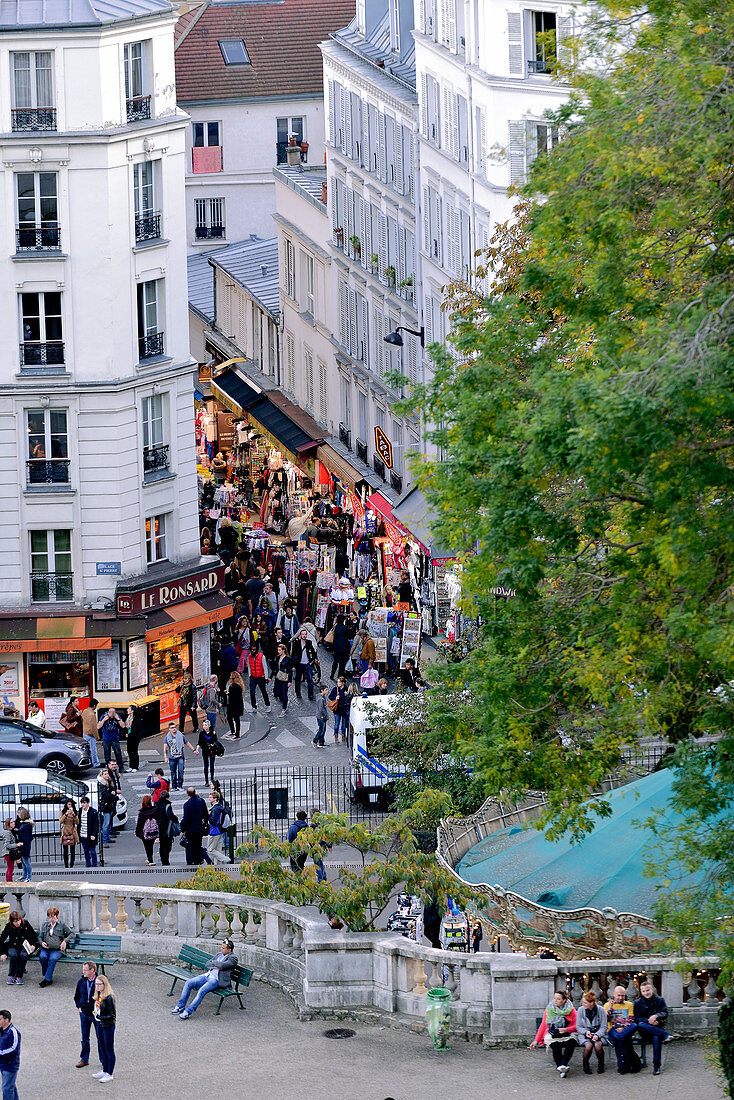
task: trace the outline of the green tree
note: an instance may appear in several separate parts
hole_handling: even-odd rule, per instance
[[[449,298],[456,354],[434,347],[435,379],[412,395],[446,460],[425,464],[419,474],[437,513],[436,536],[463,554],[466,604],[485,621],[483,642],[460,664],[444,664],[431,699],[431,719],[472,762],[487,795],[543,787],[550,794],[546,822],[551,834],[583,832],[608,805],[596,792],[625,747],[650,734],[679,747],[680,777],[675,795],[691,817],[689,842],[700,842],[715,876],[718,914],[734,911],[730,833],[711,826],[733,814],[734,698],[716,688],[734,678],[734,590],[732,568],[734,537],[734,296],[732,254],[734,243],[734,2],[683,0],[675,5],[655,0],[640,19],[618,4],[602,2],[588,41],[593,63],[574,70],[571,102],[555,118],[565,137],[550,155],[538,157],[524,193],[524,214],[516,226],[503,226],[486,258],[492,292],[463,287]],[[690,916],[703,896],[683,884],[668,895],[668,907]],[[711,731],[722,737],[701,764],[689,747]],[[709,942],[732,948],[723,924],[709,921]],[[472,697],[471,721],[451,705],[463,689]],[[499,583],[516,591],[516,598],[497,602],[489,592]]]

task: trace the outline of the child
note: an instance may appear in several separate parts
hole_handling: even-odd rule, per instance
[[[325,734],[329,712],[327,701],[328,684],[322,684],[319,689],[319,694],[317,698],[316,714],[318,725],[317,732],[312,742],[314,747],[319,748],[325,747]]]

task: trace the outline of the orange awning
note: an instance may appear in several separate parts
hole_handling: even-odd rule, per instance
[[[96,627],[89,618],[83,615],[77,616],[47,617],[0,620],[0,652],[84,651],[111,648],[111,637],[91,635],[87,632]]]
[[[186,601],[152,613],[146,616],[147,627],[145,637],[147,642],[155,641],[174,633],[178,633],[228,618],[234,613],[231,599],[220,591],[196,600]]]

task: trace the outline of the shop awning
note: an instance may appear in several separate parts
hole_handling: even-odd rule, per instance
[[[228,618],[234,613],[231,599],[222,592],[218,591],[200,598],[172,605],[164,610],[155,611],[146,616],[146,625],[145,638],[147,642],[152,642],[174,633],[178,633]]]
[[[431,530],[432,516],[430,507],[421,489],[414,488],[401,503],[395,506],[392,511],[392,520],[398,522],[404,528],[421,544],[432,559],[445,558],[454,556],[450,551],[437,545]]]
[[[269,395],[263,394],[257,402],[246,409],[247,421],[266,439],[295,463],[300,453],[318,442],[271,401]]]
[[[226,408],[237,414],[241,414],[264,395],[248,383],[236,370],[229,369],[224,371],[216,377],[212,377],[211,384],[213,393]]]
[[[112,641],[109,633],[98,634],[100,624],[94,623],[92,619],[83,615],[73,616],[32,617],[12,619],[0,619],[0,652],[82,651],[111,648]]]
[[[356,485],[360,482],[366,482],[372,489],[381,483],[381,479],[364,463],[349,453],[345,447],[334,438],[328,442],[324,442],[319,445],[317,452],[317,456],[331,474],[340,480],[350,491],[354,491]]]

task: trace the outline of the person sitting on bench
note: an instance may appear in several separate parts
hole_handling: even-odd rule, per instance
[[[668,1015],[667,1006],[665,1000],[656,994],[654,988],[651,983],[646,981],[640,987],[640,997],[634,1001],[634,1017],[637,1027],[642,1039],[649,1037],[653,1047],[653,1075],[659,1075],[661,1068],[661,1050],[662,1044],[672,1041],[672,1037],[663,1027]]]
[[[222,942],[220,953],[210,960],[210,968],[204,974],[190,978],[185,983],[177,1005],[171,1010],[171,1014],[175,1014],[184,1020],[189,1018],[196,1010],[207,993],[217,988],[227,988],[231,986],[231,974],[237,963],[233,942],[228,939]],[[190,994],[198,990],[191,1004],[187,1009],[187,1004]]]

